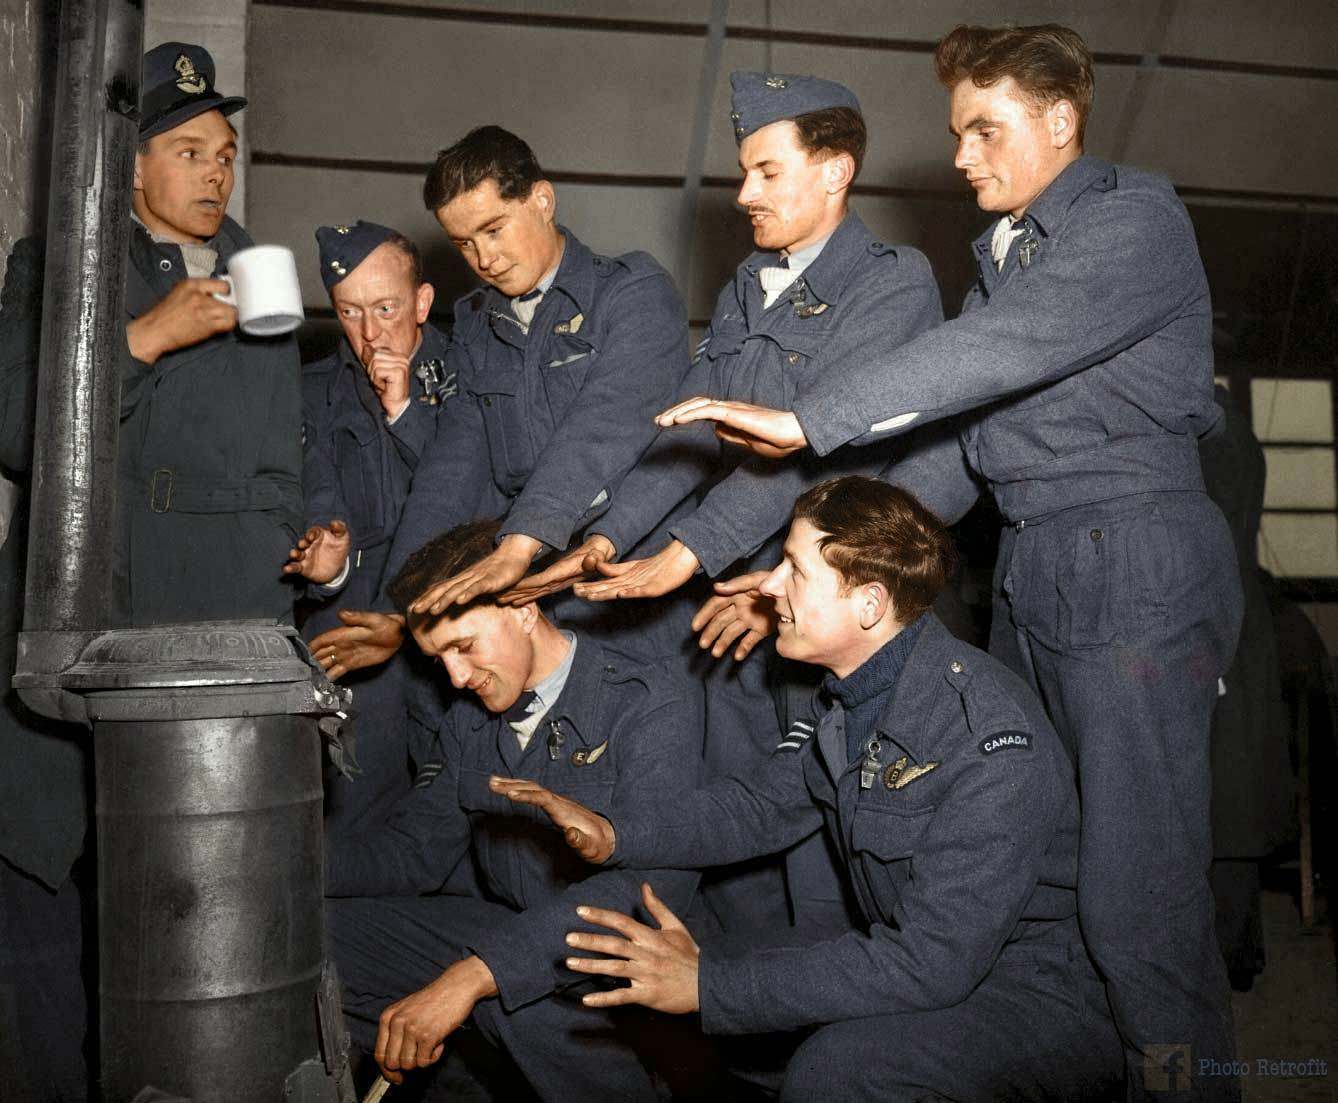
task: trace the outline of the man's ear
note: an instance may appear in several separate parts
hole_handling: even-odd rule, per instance
[[[550,223],[554,221],[556,216],[556,195],[550,182],[546,180],[539,180],[533,185],[529,200],[535,204],[543,216],[545,221]]]
[[[422,325],[427,321],[435,296],[435,290],[432,284],[424,282],[419,285],[415,298],[415,309],[417,324]]]
[[[540,615],[536,603],[532,602],[524,605],[508,607],[519,617],[522,630],[528,635],[533,633],[537,627]]]
[[[1066,99],[1060,99],[1050,106],[1047,112],[1047,118],[1053,149],[1063,150],[1078,140],[1078,114],[1072,102]]]
[[[141,161],[142,155],[137,152],[134,158],[133,185],[133,190],[138,191],[143,191],[143,183],[141,171]]]
[[[886,586],[880,582],[871,582],[860,586],[858,591],[859,597],[858,617],[861,628],[867,630],[871,629],[880,623],[884,618],[892,613],[892,604]]]
[[[834,195],[849,188],[853,182],[855,173],[854,159],[847,153],[840,153],[827,159],[824,163],[824,182],[827,192]]]

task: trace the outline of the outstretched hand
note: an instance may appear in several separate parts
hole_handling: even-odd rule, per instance
[[[464,605],[481,595],[507,590],[522,579],[542,545],[537,539],[517,533],[506,535],[494,551],[473,566],[425,590],[410,606],[410,612],[438,616],[453,604]]]
[[[698,981],[700,950],[685,926],[655,894],[648,883],[642,883],[643,905],[658,925],[658,930],[640,923],[619,912],[585,906],[577,908],[577,914],[586,922],[613,930],[620,937],[572,932],[566,936],[568,946],[608,956],[597,958],[566,958],[567,967],[576,972],[604,975],[629,981],[628,986],[585,994],[582,1002],[587,1006],[603,1008],[635,1003],[670,1014],[690,1013],[699,1010]]]
[[[715,433],[721,440],[744,447],[758,455],[773,459],[782,458],[807,447],[808,443],[798,420],[792,412],[777,410],[740,401],[716,399],[704,396],[697,396],[674,405],[657,415],[655,421],[662,429],[703,420],[715,421]]]
[[[499,604],[516,605],[529,604],[551,594],[564,590],[580,579],[597,573],[600,564],[611,562],[617,556],[614,546],[606,537],[596,534],[562,556],[545,569],[523,578],[511,589],[501,594],[498,599]]]
[[[404,618],[396,614],[385,614],[368,611],[339,610],[338,615],[344,627],[330,629],[316,637],[309,644],[311,652],[333,681],[354,670],[381,664],[389,660],[400,649],[404,633]]]
[[[298,574],[312,583],[325,584],[334,580],[343,569],[349,555],[351,539],[347,526],[342,520],[331,520],[329,527],[316,525],[309,528],[289,553],[289,560],[282,568],[283,574]]]
[[[740,662],[764,639],[777,631],[777,617],[774,600],[760,592],[759,587],[770,572],[763,569],[714,584],[715,595],[704,603],[694,617],[691,626],[693,631],[700,633],[698,642],[702,650],[710,650],[714,658],[721,658],[733,646],[733,657]]]
[[[605,818],[573,800],[559,795],[532,781],[521,779],[506,778],[494,775],[488,781],[491,790],[517,803],[531,805],[540,808],[564,835],[565,842],[584,860],[593,864],[602,864],[612,856],[616,841],[613,825]]]
[[[657,597],[670,592],[687,582],[699,568],[699,562],[691,550],[677,540],[673,540],[663,550],[648,558],[620,563],[601,562],[595,565],[605,579],[575,584],[574,590],[578,597],[591,601],[605,601],[623,598],[646,598]]]

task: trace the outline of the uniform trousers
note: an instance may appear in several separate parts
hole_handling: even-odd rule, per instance
[[[1201,1059],[1232,1060],[1234,1035],[1226,975],[1214,933],[1214,909],[1208,874],[1211,857],[1209,735],[1219,678],[1230,666],[1240,627],[1242,600],[1231,535],[1217,507],[1200,491],[1131,496],[1075,508],[1004,529],[999,554],[990,651],[1030,681],[1076,760],[1081,803],[1078,899],[1083,935],[1106,987],[1124,1045],[1129,1098],[1140,1099],[1159,1082],[1167,1059],[1193,1069]],[[1240,1086],[1231,1078],[1193,1078],[1194,1098],[1237,1100]]]
[[[591,1009],[580,1003],[580,993],[591,990],[591,983],[582,977],[571,987],[507,1012],[496,997],[479,1001],[470,1020],[490,1042],[505,1051],[542,1101],[554,1103],[588,1100],[654,1103],[660,1097],[650,1065],[675,1087],[675,1098],[692,1098],[700,1088],[681,1087],[707,1067],[696,1019],[660,1015],[637,1008]],[[470,954],[469,947],[481,934],[516,915],[511,908],[474,897],[440,895],[415,897],[326,899],[327,938],[344,987],[344,1010],[354,1042],[368,1052],[373,1052],[379,1017],[385,1007],[437,979],[450,964]]]
[[[820,1027],[799,1046],[788,1065],[780,1095],[781,1103],[810,1103],[815,1100],[858,1100],[862,1103],[914,1103],[943,1100],[961,1103],[1070,1103],[1108,1099],[1120,1080],[1123,1056],[1110,1022],[1105,993],[1079,944],[1024,951],[1010,959],[1007,953],[978,987],[961,1003],[946,1008],[853,1019]]]

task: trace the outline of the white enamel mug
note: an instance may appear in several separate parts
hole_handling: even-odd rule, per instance
[[[303,322],[304,316],[294,254],[288,248],[276,245],[258,245],[239,251],[229,259],[227,273],[221,277],[229,284],[230,293],[216,295],[218,299],[237,308],[240,329],[251,336],[270,337],[289,333]]]

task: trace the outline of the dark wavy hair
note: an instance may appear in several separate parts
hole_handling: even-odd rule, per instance
[[[486,558],[494,549],[496,536],[501,526],[501,519],[468,522],[436,536],[412,554],[386,587],[387,594],[399,613],[407,615],[409,605],[428,588],[467,569]],[[484,595],[471,604],[491,603],[494,595]]]
[[[824,560],[840,573],[846,590],[877,581],[886,587],[899,620],[908,624],[931,606],[956,569],[957,555],[951,537],[941,520],[906,490],[870,477],[848,476],[826,481],[806,491],[795,503],[793,519],[807,521],[822,534],[819,544]]]
[[[496,181],[501,198],[505,200],[526,199],[543,175],[538,162],[529,145],[516,135],[497,125],[485,125],[472,130],[451,146],[439,152],[424,181],[423,198],[427,210],[436,211],[458,196],[471,191],[489,179]]]
[[[1093,57],[1084,40],[1077,32],[1058,24],[991,28],[960,24],[938,43],[934,56],[937,79],[949,90],[967,78],[984,89],[1010,76],[1036,109],[1041,111],[1062,99],[1073,103],[1077,117],[1077,138],[1082,142],[1094,95]]]

